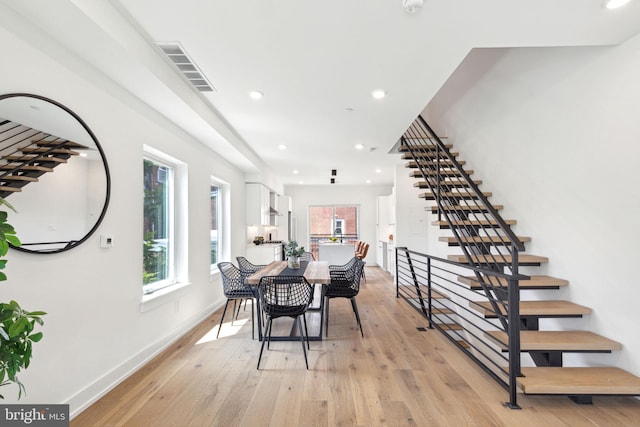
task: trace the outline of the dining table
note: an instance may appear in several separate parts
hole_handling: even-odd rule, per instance
[[[300,261],[300,267],[296,269],[289,268],[288,261],[273,261],[262,269],[257,271],[246,279],[245,283],[253,287],[256,291],[256,297],[258,286],[262,277],[269,276],[302,276],[315,288],[316,283],[322,286],[329,284],[331,280],[328,261]],[[319,311],[320,317],[319,334],[308,336],[309,341],[321,341],[324,318],[324,298],[321,297],[318,307],[309,307],[308,311]],[[271,341],[281,341],[298,340],[301,338],[295,333],[294,322],[289,335],[283,335],[271,336]],[[258,320],[258,337],[261,342],[263,339],[262,323],[260,311],[260,299],[256,298],[257,302]]]

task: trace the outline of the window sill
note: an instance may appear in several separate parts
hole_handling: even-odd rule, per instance
[[[190,286],[190,282],[180,282],[173,285],[169,286],[147,295],[143,295],[140,305],[140,311],[144,313],[157,308],[186,294],[188,286]]]

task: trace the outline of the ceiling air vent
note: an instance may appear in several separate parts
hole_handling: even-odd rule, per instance
[[[156,44],[184,77],[200,92],[212,92],[216,90],[208,81],[199,68],[195,64],[179,43],[175,42],[157,42]]]

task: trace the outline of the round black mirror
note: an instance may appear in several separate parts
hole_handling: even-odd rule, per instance
[[[78,246],[93,234],[105,216],[110,196],[110,176],[106,157],[96,137],[83,120],[66,106],[45,97],[23,93],[0,95],[0,195],[18,211],[11,215],[10,222],[15,228],[22,243],[16,250],[35,253],[59,253]]]

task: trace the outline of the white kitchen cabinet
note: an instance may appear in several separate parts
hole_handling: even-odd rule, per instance
[[[270,225],[270,192],[267,187],[259,183],[246,183],[246,215],[247,225]]]
[[[282,244],[262,244],[260,245],[252,245],[247,247],[246,257],[251,263],[259,265],[265,265],[270,263],[274,261],[282,261]]]
[[[396,270],[395,263],[395,245],[391,244],[387,244],[387,271],[394,277],[396,273],[395,268]]]

